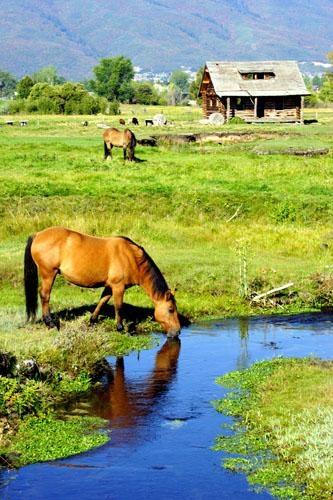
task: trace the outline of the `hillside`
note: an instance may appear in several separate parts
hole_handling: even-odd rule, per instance
[[[319,0],[315,3],[298,0],[209,0],[202,2],[195,0],[128,0],[124,2],[110,2],[106,0],[43,0],[0,0],[1,15],[0,32],[1,41],[0,68],[10,71],[19,76],[33,71],[45,65],[54,64],[65,77],[84,79],[100,57],[121,54],[131,57],[134,63],[146,69],[167,70],[183,65],[196,68],[207,59],[270,59],[325,60],[325,53],[332,48],[333,30],[333,5],[331,0]]]

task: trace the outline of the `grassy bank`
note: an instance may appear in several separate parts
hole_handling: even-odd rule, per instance
[[[224,466],[229,470],[245,472],[251,484],[269,489],[272,494],[280,498],[331,499],[333,488],[332,422],[333,414],[332,391],[333,363],[312,360],[282,359],[278,358],[272,361],[259,362],[243,372],[233,372],[218,379],[219,384],[233,389],[225,398],[217,403],[217,410],[237,418],[236,424],[232,426],[234,434],[218,438],[216,449],[232,453],[235,458],[224,459]]]
[[[113,376],[104,357],[111,354],[122,356],[134,349],[140,350],[151,346],[153,341],[149,336],[141,336],[133,337],[112,333],[112,327],[98,325],[94,330],[88,329],[83,320],[77,320],[74,325],[66,326],[54,338],[43,338],[38,328],[22,333],[21,338],[17,343],[17,347],[11,346],[16,355],[5,358],[4,353],[0,354],[1,374],[6,364],[6,376],[0,376],[0,465],[16,466],[34,462],[60,458],[82,452],[105,443],[109,439],[109,435],[100,431],[104,424],[103,420],[82,416],[71,416],[71,407],[79,398],[84,397],[95,389],[101,376]]]

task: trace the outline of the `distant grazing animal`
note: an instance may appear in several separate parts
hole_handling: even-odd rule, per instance
[[[123,319],[121,314],[124,293],[127,288],[137,285],[141,286],[151,298],[155,307],[155,318],[169,337],[177,337],[180,332],[180,324],[175,299],[158,267],[142,247],[125,237],[117,237],[101,238],[87,235],[61,227],[51,227],[29,237],[26,245],[24,263],[24,277],[27,320],[35,320],[38,303],[38,271],[41,277],[40,297],[42,306],[42,316],[45,323],[49,328],[58,326],[50,314],[49,303],[52,287],[57,275],[61,274],[67,281],[78,286],[92,288],[105,287],[100,299],[91,317],[91,323],[96,321],[102,306],[113,296],[117,326],[118,331],[123,330]]]
[[[149,125],[153,125],[153,120],[151,119],[146,119],[145,121],[145,125],[148,126]]]
[[[132,124],[135,125],[139,125],[139,122],[137,118],[135,117],[133,117],[132,120]]]
[[[83,121],[82,124],[85,128],[86,127],[88,126],[88,121]]]
[[[104,131],[103,135],[104,143],[104,159],[106,160],[109,155],[112,159],[112,147],[123,147],[123,152],[124,160],[129,159],[127,160],[132,161],[136,158],[134,156],[136,143],[136,139],[134,133],[130,130],[126,128],[125,130],[121,131],[115,128],[109,128]]]
[[[125,125],[126,123],[124,119],[122,117],[121,119],[120,117],[119,122],[121,125]]]

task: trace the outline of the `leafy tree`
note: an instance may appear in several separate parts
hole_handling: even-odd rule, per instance
[[[326,72],[323,78],[323,84],[319,94],[320,99],[324,102],[327,103],[332,103],[333,101],[333,69],[330,69],[332,70]],[[329,52],[327,55],[327,58],[330,64],[333,66],[333,52]]]
[[[134,77],[134,69],[131,60],[121,56],[101,59],[99,64],[93,68],[95,79],[90,81],[91,87],[99,96],[105,97],[110,101],[118,100],[123,101],[130,100],[134,94],[133,89],[130,85]]]
[[[50,85],[46,83],[38,83],[33,86],[28,97],[26,107],[27,111],[33,112],[61,114],[94,114],[100,112],[105,112],[107,105],[106,99],[92,96],[86,91],[83,85],[77,83],[67,82],[62,85]]]
[[[321,90],[320,88],[319,96],[320,100],[325,103],[332,103],[333,101],[333,74],[331,78],[328,74],[327,74],[324,78],[323,84]]]
[[[312,87],[315,88],[321,88],[323,84],[324,79],[323,76],[317,75],[315,75],[312,80]]]
[[[181,93],[188,93],[189,89],[189,75],[185,72],[179,69],[173,72],[170,77],[170,83],[174,84],[177,87],[183,92]]]
[[[172,82],[168,85],[167,92],[167,104],[170,105],[177,105],[181,103],[183,99],[183,97],[182,90],[177,86],[173,83]]]
[[[134,82],[134,97],[135,101],[139,104],[150,105],[154,105],[159,103],[159,97],[157,92],[152,83],[147,81],[148,82]]]
[[[50,65],[42,68],[33,74],[32,77],[34,83],[47,83],[51,85],[61,84],[65,82],[64,78],[58,75],[57,70],[55,66]]]
[[[16,80],[13,75],[12,76],[9,72],[0,70],[0,97],[11,97],[14,93],[16,86]]]
[[[31,77],[27,75],[28,76],[23,77],[18,83],[16,87],[16,90],[19,98],[24,99],[28,97],[32,88],[34,85],[34,83]]]
[[[190,85],[189,92],[191,99],[196,100],[198,100],[198,94],[203,75],[205,66],[203,66],[197,71],[195,80],[192,81]]]

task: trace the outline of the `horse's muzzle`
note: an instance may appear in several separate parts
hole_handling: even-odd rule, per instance
[[[175,330],[169,330],[167,333],[167,338],[176,338],[180,335],[181,331],[182,330],[179,329]]]

